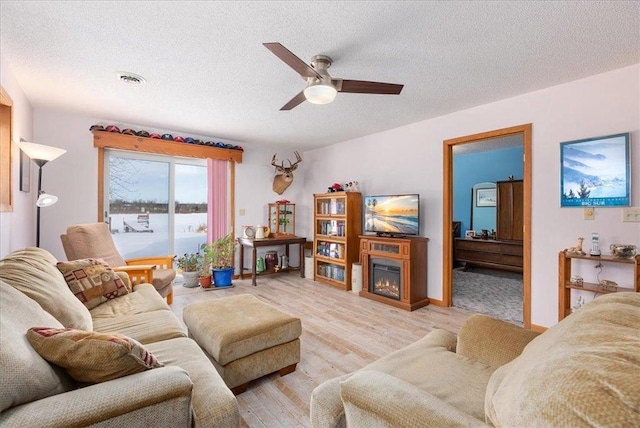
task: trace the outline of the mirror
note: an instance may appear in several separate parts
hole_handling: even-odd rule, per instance
[[[490,232],[496,229],[496,218],[497,214],[496,207],[497,198],[496,191],[496,182],[482,182],[474,185],[471,192],[471,229],[478,233],[484,229]]]

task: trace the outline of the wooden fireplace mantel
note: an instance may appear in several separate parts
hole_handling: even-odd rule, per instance
[[[427,296],[427,248],[428,238],[420,237],[406,237],[402,238],[380,237],[373,235],[360,235],[360,260],[362,264],[363,278],[363,288],[358,295],[386,304],[410,311],[423,307],[429,304]],[[370,281],[370,258],[390,260],[401,264],[401,285],[400,300],[373,293]]]

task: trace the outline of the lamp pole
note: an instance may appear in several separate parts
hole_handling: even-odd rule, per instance
[[[42,168],[47,162],[47,160],[37,159],[32,159],[38,167],[38,185],[37,192],[38,198],[42,191]],[[40,247],[40,213],[41,207],[37,204],[37,214],[36,243],[36,247]]]

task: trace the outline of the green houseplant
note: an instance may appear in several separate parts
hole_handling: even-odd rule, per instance
[[[230,286],[234,270],[233,262],[236,246],[236,242],[232,235],[230,234],[209,244],[203,248],[205,254],[210,263],[212,269],[215,287],[221,287]]]
[[[198,279],[199,283],[202,288],[210,288],[212,284],[212,274],[210,258],[208,254],[203,249],[207,246],[204,244],[202,244],[201,249],[203,250],[203,254],[200,260],[199,267],[199,272]]]
[[[198,252],[196,253],[186,253],[181,256],[175,258],[179,269],[181,269],[185,287],[195,287],[199,285],[198,278],[202,265],[203,255]]]

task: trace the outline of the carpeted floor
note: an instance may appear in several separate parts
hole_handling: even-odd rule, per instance
[[[522,325],[523,321],[523,285],[522,274],[497,270],[476,268],[465,272],[460,268],[455,268],[453,272],[453,306],[492,316],[503,320]]]

